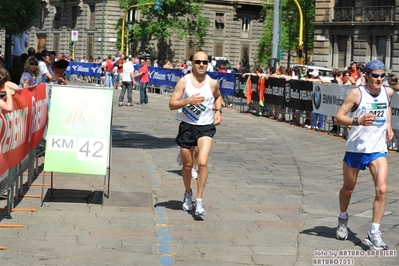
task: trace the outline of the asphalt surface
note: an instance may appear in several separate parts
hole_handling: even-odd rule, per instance
[[[334,239],[339,210],[338,193],[342,183],[342,161],[345,145],[345,140],[327,134],[293,126],[286,123],[242,113],[232,108],[224,108],[222,125],[218,126],[209,161],[209,175],[204,194],[204,201],[207,214],[201,218],[181,210],[184,189],[181,176],[181,170],[176,161],[179,150],[174,141],[179,124],[174,118],[175,112],[168,109],[169,95],[149,94],[149,104],[140,107],[138,90],[133,93],[134,107],[117,106],[120,90],[114,90],[110,192],[101,206],[104,176],[55,173],[53,195],[49,189],[50,177],[45,178],[45,197],[43,207],[39,198],[27,197],[41,195],[42,174],[37,177],[30,188],[25,187],[25,196],[17,202],[16,208],[36,208],[32,211],[12,211],[11,218],[0,212],[0,225],[19,225],[23,228],[0,228],[0,246],[5,246],[7,250],[0,250],[0,265],[219,265],[321,265],[399,265],[399,153],[388,153],[390,169],[388,188],[388,203],[381,227],[383,240],[388,244],[391,252],[376,257],[363,242],[366,233],[370,226],[374,187],[369,171],[361,172],[349,209],[349,240],[341,241]],[[194,195],[196,182],[192,181]],[[44,156],[39,163],[45,162]]]

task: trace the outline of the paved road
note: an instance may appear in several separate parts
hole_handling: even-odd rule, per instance
[[[101,196],[103,177],[55,173],[54,198],[47,192],[44,206],[40,208],[40,199],[24,197],[18,204],[18,208],[38,208],[35,212],[12,212],[12,220],[0,215],[0,224],[20,224],[23,228],[1,229],[0,245],[6,245],[8,250],[0,251],[0,265],[218,265],[312,265],[314,259],[325,258],[332,259],[330,254],[341,251],[342,263],[360,265],[399,265],[399,257],[375,257],[363,252],[369,249],[361,242],[370,225],[373,196],[373,186],[369,172],[361,172],[350,208],[350,237],[346,242],[334,239],[338,212],[338,192],[342,183],[341,168],[345,143],[343,139],[293,126],[285,123],[241,113],[232,109],[226,109],[223,114],[223,124],[217,128],[209,164],[209,177],[204,196],[207,215],[201,218],[181,210],[183,191],[180,169],[175,162],[179,150],[173,141],[179,124],[174,119],[174,112],[168,111],[168,95],[149,94],[149,105],[138,106],[138,92],[134,91],[134,107],[117,107],[119,91],[114,90],[113,132],[110,195],[101,208]],[[390,171],[388,203],[382,227],[383,239],[394,253],[399,251],[399,154],[389,153]],[[33,186],[25,193],[40,196],[41,186]],[[33,184],[42,184],[42,175]],[[351,254],[342,251],[358,251]],[[337,260],[329,264],[337,265]]]

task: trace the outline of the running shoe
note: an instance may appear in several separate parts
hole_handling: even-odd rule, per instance
[[[197,179],[198,175],[198,173],[196,169],[194,167],[191,171],[192,177],[192,179]]]
[[[336,230],[336,235],[337,239],[342,240],[346,240],[348,237],[348,229],[347,227],[348,219],[343,220],[343,219],[338,218],[338,226]]]
[[[204,204],[202,199],[196,199],[196,206],[195,215],[202,216],[206,215],[206,212],[204,208]]]
[[[181,166],[182,166],[182,161],[181,154],[179,153],[176,160],[178,165]]]
[[[365,239],[365,243],[376,250],[388,250],[388,246],[384,243],[381,237],[382,233],[379,231],[374,232],[376,233],[370,233],[372,232],[368,231]]]
[[[185,211],[191,211],[193,209],[192,198],[192,189],[191,192],[189,194],[185,193],[184,192],[184,196],[182,208]]]

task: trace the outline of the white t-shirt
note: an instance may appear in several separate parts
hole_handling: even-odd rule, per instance
[[[130,61],[126,62],[123,65],[122,81],[125,82],[132,82],[131,75],[131,73],[134,73],[134,67],[132,62]]]

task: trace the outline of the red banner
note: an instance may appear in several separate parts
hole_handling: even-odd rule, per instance
[[[30,150],[36,147],[41,142],[46,127],[48,115],[48,101],[46,95],[46,84],[39,84],[37,86],[26,88],[16,92],[13,96],[13,111],[7,112],[0,111],[0,175],[4,174],[8,169],[13,167],[23,160]]]

